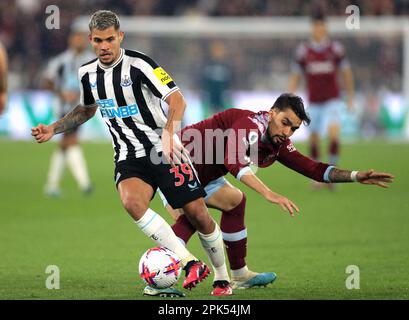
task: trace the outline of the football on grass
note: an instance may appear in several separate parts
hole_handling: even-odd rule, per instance
[[[176,283],[180,277],[182,270],[181,262],[179,258],[175,253],[164,247],[156,247],[148,250],[143,254],[139,262],[139,273],[141,278],[151,287],[161,289],[170,287]]]

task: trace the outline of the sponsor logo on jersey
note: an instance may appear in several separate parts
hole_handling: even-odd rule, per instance
[[[132,80],[130,79],[128,75],[126,75],[122,78],[121,79],[120,85],[123,87],[127,87],[133,84]]]
[[[97,84],[97,82],[91,83],[93,82],[89,82],[91,87],[92,88],[96,88]]]
[[[334,64],[330,61],[315,61],[307,64],[306,71],[307,69],[307,73],[314,74],[325,74],[332,73],[335,71]]]
[[[163,85],[169,84],[168,83],[173,81],[173,80],[167,73],[167,72],[160,67],[157,68],[153,70],[153,71],[155,75],[160,81],[162,84]]]
[[[139,110],[137,105],[136,104],[128,105],[130,106],[125,106],[117,107],[116,104],[113,99],[103,99],[101,100],[97,100],[96,102],[100,108],[100,111],[103,118],[125,118],[139,114]]]

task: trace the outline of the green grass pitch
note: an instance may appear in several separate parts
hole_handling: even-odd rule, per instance
[[[409,162],[409,144],[371,143],[343,145],[341,167],[353,169],[375,169],[396,174],[396,180],[389,189],[353,184],[339,185],[336,192],[310,190],[308,180],[278,164],[258,171],[258,175],[274,190],[288,197],[299,206],[301,213],[295,219],[283,213],[279,207],[268,203],[253,191],[245,189],[248,197],[246,217],[249,238],[248,247],[248,266],[255,271],[274,271],[279,276],[275,283],[265,288],[235,291],[235,295],[226,299],[409,299],[409,178],[407,169]],[[61,199],[48,199],[43,196],[43,187],[54,143],[39,145],[33,142],[11,142],[2,140],[0,144],[0,299],[145,299],[141,294],[144,285],[137,275],[138,263],[141,254],[155,244],[141,233],[121,206],[113,181],[113,152],[109,144],[87,143],[84,147],[96,193],[85,199],[78,190],[72,177],[66,172],[62,187],[64,192]],[[187,299],[214,299],[210,295],[212,281],[211,277],[187,294]],[[45,271],[48,265],[57,265],[60,271],[60,290],[48,290],[45,285],[48,275]],[[360,289],[348,290],[345,284],[348,275],[345,268],[350,265],[358,265],[360,273]],[[195,236],[189,247],[197,256],[208,261]],[[151,206],[170,221],[156,196]],[[219,222],[219,213],[212,212]],[[305,144],[298,147],[305,152]]]

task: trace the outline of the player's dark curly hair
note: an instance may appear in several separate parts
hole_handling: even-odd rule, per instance
[[[296,115],[301,119],[304,124],[309,125],[311,121],[311,120],[309,116],[306,112],[305,110],[304,103],[301,97],[298,96],[290,93],[282,93],[277,99],[272,107],[272,109],[276,109],[282,111],[288,108],[291,108]]]

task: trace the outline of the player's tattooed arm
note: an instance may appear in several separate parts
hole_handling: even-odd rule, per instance
[[[329,174],[329,180],[332,182],[354,182],[356,181],[362,184],[375,185],[380,187],[387,188],[392,181],[393,183],[394,177],[392,174],[383,172],[378,172],[372,169],[365,171],[356,171],[344,170],[336,168],[332,168]]]
[[[336,168],[332,168],[330,172],[329,173],[329,180],[334,183],[347,182],[353,182],[353,180],[351,178],[351,170],[345,170]]]
[[[92,105],[86,106],[80,104],[73,109],[61,119],[57,121],[52,125],[53,129],[53,133],[56,134],[68,131],[75,128],[84,123],[88,120],[94,116],[98,106],[96,104]]]

